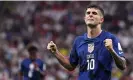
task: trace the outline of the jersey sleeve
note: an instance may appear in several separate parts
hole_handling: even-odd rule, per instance
[[[78,64],[78,55],[76,49],[76,38],[75,40],[72,47],[69,57],[70,64],[74,65],[75,66],[79,65]]]
[[[124,57],[124,53],[122,49],[121,45],[117,37],[114,36],[112,40],[113,44],[113,47],[115,51],[119,56]]]

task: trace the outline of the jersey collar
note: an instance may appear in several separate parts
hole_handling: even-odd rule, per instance
[[[84,38],[85,42],[94,43],[92,42],[97,42],[103,33],[105,31],[102,31],[97,37],[93,38],[89,38],[87,37],[87,33],[84,34]]]

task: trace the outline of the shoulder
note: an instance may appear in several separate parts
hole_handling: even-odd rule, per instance
[[[103,31],[104,33],[104,35],[109,36],[113,36],[113,34],[112,33],[107,31]]]
[[[113,34],[111,32],[105,31],[104,32],[105,35],[103,36],[105,36],[112,39],[117,39],[117,37]]]
[[[37,61],[41,63],[45,63],[44,62],[43,60],[38,58]]]
[[[79,45],[80,43],[84,41],[84,35],[80,35],[82,36],[77,36],[74,41],[73,43],[73,47],[75,47]]]
[[[23,60],[22,59],[21,64],[24,64],[28,62],[30,60],[27,58]]]
[[[26,62],[30,60],[28,58],[24,58],[26,59],[22,60],[22,62]]]
[[[106,36],[106,40],[107,38],[112,39],[113,43],[116,44],[120,41],[119,40],[117,36],[109,32],[105,32]]]
[[[79,36],[78,35],[75,39],[75,42],[79,42],[83,40],[84,40],[84,35],[86,34]]]

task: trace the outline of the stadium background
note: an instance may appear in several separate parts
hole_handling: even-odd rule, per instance
[[[133,58],[133,2],[127,1],[123,2],[111,1],[104,2],[98,1],[100,2],[92,1],[89,2],[85,1],[82,2],[78,1],[60,1],[56,2],[54,1],[50,2],[46,1],[46,2],[21,1],[5,2],[1,1],[0,4],[0,80],[17,80],[17,75],[19,68],[19,64],[24,58],[28,56],[26,48],[28,45],[32,44],[38,47],[39,49],[38,57],[39,57],[45,61],[47,66],[47,75],[45,80],[76,80],[78,73],[78,69],[77,69],[73,72],[69,72],[60,66],[58,62],[51,53],[48,52],[46,48],[48,42],[52,40],[56,43],[59,48],[59,49],[67,58],[69,52],[71,48],[72,43],[75,37],[84,33],[86,28],[84,21],[84,13],[87,6],[87,5],[91,4],[95,4],[100,6],[104,9],[105,13],[105,22],[103,25],[103,29],[104,29],[113,33],[119,38],[122,46],[125,53],[125,57],[131,62],[129,63],[128,64],[128,69],[123,72],[114,67],[112,73],[112,80],[133,80],[132,62]]]

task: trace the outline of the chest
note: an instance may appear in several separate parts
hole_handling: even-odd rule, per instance
[[[33,61],[35,62],[30,61],[26,61],[23,65],[24,65],[23,69],[24,67],[24,70],[29,71],[29,70],[33,70],[37,67],[40,67],[41,63],[38,61]]]
[[[100,41],[99,42],[87,43],[87,42],[83,44],[79,44],[81,45],[76,49],[78,54],[78,55],[82,57],[83,56],[85,56],[89,54],[94,54],[98,52],[103,48],[104,44]]]
[[[107,58],[111,55],[107,52],[109,51],[105,48],[104,43],[103,41],[97,41],[99,42],[89,43],[85,43],[80,46],[76,49],[79,57],[80,61],[85,60],[85,61],[89,59],[94,58],[96,60],[97,60],[102,57],[103,58]]]

